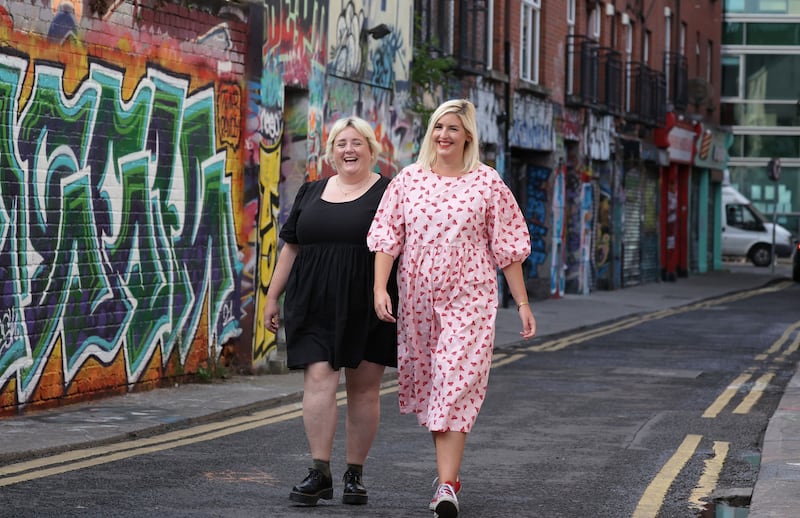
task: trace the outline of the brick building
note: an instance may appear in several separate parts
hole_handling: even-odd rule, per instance
[[[278,339],[262,326],[264,298],[279,249],[278,233],[301,183],[331,174],[321,157],[328,127],[340,117],[356,113],[372,123],[383,149],[377,168],[390,177],[414,159],[424,128],[425,109],[449,97],[467,97],[478,107],[482,159],[501,173],[520,201],[531,231],[533,252],[524,269],[532,299],[676,278],[714,267],[719,255],[714,209],[729,136],[718,127],[719,55],[721,1],[452,0],[208,1],[191,8],[169,1],[9,0],[0,5],[0,85],[3,110],[0,180],[0,413],[221,375],[225,368],[259,372],[280,361]],[[444,72],[427,88],[419,82],[430,69]]]

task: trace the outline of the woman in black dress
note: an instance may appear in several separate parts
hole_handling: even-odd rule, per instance
[[[366,235],[389,179],[371,171],[377,161],[379,146],[372,128],[365,120],[349,116],[333,124],[326,146],[326,157],[337,174],[329,178],[303,184],[299,190],[288,218],[280,233],[283,244],[267,294],[265,321],[268,329],[275,334],[279,324],[279,297],[285,290],[284,315],[289,369],[304,369],[303,421],[313,463],[306,478],[290,491],[290,500],[305,505],[315,505],[319,499],[332,499],[333,489],[330,462],[337,423],[336,393],[340,380],[340,369],[344,367],[347,398],[346,440],[346,470],[343,477],[343,504],[367,504],[367,492],[362,483],[362,467],[377,432],[380,416],[380,385],[385,367],[397,365],[396,325],[378,320],[372,304],[374,254],[367,249]]]

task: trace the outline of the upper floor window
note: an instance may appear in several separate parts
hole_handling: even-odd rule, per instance
[[[601,18],[599,9],[595,6],[593,6],[589,14],[587,30],[587,35],[588,35],[598,41],[599,41],[601,33]]]
[[[800,46],[800,32],[796,23],[789,23],[767,21],[763,22],[723,22],[723,45],[753,45],[776,46]]]
[[[415,0],[414,12],[418,14],[417,34],[415,36],[416,41],[429,42],[429,46],[440,56],[451,56],[453,52],[453,19],[452,0]]]
[[[459,68],[467,71],[478,72],[485,70],[491,67],[493,16],[494,3],[487,0],[458,0],[456,11],[458,18],[457,42],[456,49]]]
[[[522,0],[521,49],[520,78],[538,84],[539,80],[541,20],[541,0]]]
[[[633,24],[626,16],[623,22],[624,31],[625,59],[625,65],[626,69],[625,78],[625,108],[629,113],[631,110],[631,91],[633,51]]]
[[[800,0],[725,0],[724,9],[726,13],[772,14],[796,14],[800,13]]]

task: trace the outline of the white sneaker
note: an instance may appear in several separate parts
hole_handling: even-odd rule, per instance
[[[452,486],[457,497],[460,492],[461,488],[460,476]],[[438,476],[434,478],[432,485],[435,489],[438,489],[439,483],[439,478]],[[435,508],[435,499],[430,502],[429,508],[432,512]]]
[[[430,509],[434,511],[434,516],[438,518],[457,518],[459,510],[458,502],[455,489],[450,484],[444,483],[439,485],[431,501]]]

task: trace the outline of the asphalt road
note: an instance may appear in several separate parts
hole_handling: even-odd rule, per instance
[[[732,295],[708,303],[643,315],[536,345],[501,351],[495,359],[486,403],[469,440],[462,470],[461,517],[699,517],[704,502],[725,491],[744,495],[756,482],[761,436],[799,357],[788,329],[798,322],[797,305],[800,283],[778,291],[754,296]],[[0,515],[20,517],[345,517],[404,517],[432,515],[427,508],[436,468],[430,435],[416,425],[415,417],[398,415],[393,381],[382,398],[383,422],[364,473],[371,500],[364,508],[341,505],[338,479],[344,470],[344,423],[340,422],[332,465],[335,475],[335,499],[315,508],[293,507],[287,497],[290,487],[304,477],[309,458],[297,405],[278,409],[250,426],[234,420],[224,423],[216,439],[190,428],[164,437],[163,443],[133,452],[131,445],[117,444],[119,460],[92,465],[91,458],[67,459],[44,477],[0,488]]]

